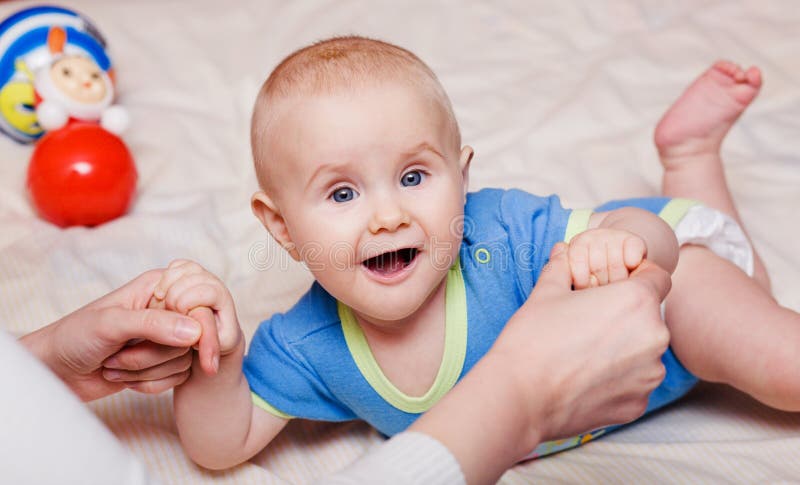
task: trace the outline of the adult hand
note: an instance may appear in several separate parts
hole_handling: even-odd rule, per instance
[[[147,309],[147,305],[162,274],[162,270],[152,270],[141,275],[122,287],[51,324],[21,338],[20,342],[24,344],[84,401],[90,401],[119,391],[128,386],[142,392],[157,393],[183,383],[188,376],[192,357],[190,350],[200,337],[201,327],[195,320],[170,311]],[[128,345],[139,340],[144,340],[133,346]]]
[[[663,381],[666,372],[660,358],[669,346],[669,332],[661,316],[660,305],[671,288],[670,274],[646,260],[624,281],[592,290],[570,291],[570,279],[565,246],[558,245],[529,299],[512,318],[490,353],[496,360],[517,363],[509,372],[521,394],[519,402],[530,403],[529,430],[535,426],[539,442],[569,437],[607,425],[625,423],[637,419],[645,412],[650,392]],[[524,356],[528,364],[545,368],[546,372],[532,372],[519,362]],[[526,443],[520,451],[526,453],[532,450]]]
[[[607,286],[579,291],[571,291],[571,275],[565,245],[559,244],[552,250],[550,263],[546,266],[528,300],[509,321],[492,348],[456,387],[412,426],[410,430],[426,433],[444,444],[458,460],[469,483],[495,482],[503,472],[530,452],[542,441],[572,436],[607,425],[629,422],[644,413],[649,394],[663,379],[666,372],[660,360],[669,343],[669,334],[661,318],[659,305],[670,289],[671,281],[667,272],[646,261],[626,280]]]

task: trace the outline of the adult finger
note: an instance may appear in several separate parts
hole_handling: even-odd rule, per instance
[[[151,381],[163,379],[173,375],[181,373],[190,369],[192,363],[193,353],[187,353],[183,355],[153,367],[135,371],[103,368],[102,372],[103,376],[106,380],[114,382],[125,381]]]
[[[188,369],[187,371],[176,374],[163,379],[151,381],[139,381],[128,383],[126,383],[126,387],[143,393],[152,394],[157,394],[170,389],[185,382],[191,373]]]
[[[571,291],[572,279],[567,253],[567,246],[563,243],[558,243],[552,248],[549,261],[542,270],[533,293],[541,294],[546,293],[555,294],[559,294]]]
[[[220,352],[216,317],[213,311],[207,307],[196,307],[189,312],[189,316],[198,321],[202,327],[202,335],[198,343],[198,353],[201,367],[207,375],[215,375],[219,367],[219,358]]]
[[[117,307],[112,307],[99,310],[97,317],[91,322],[95,325],[94,334],[111,346],[123,344],[133,339],[146,339],[160,344],[178,347],[185,347],[193,345],[201,336],[201,327],[199,323],[191,318],[171,311],[151,309],[133,310]]]
[[[176,347],[158,344],[150,341],[144,341],[135,345],[130,345],[124,348],[103,362],[103,366],[110,369],[114,369],[134,371],[150,368],[171,360],[188,353],[192,348],[188,346],[184,347]]]
[[[141,274],[124,285],[96,300],[87,305],[86,307],[95,309],[99,308],[117,306],[129,309],[141,309],[146,308],[155,287],[161,277],[163,270],[159,269],[154,269]]]
[[[646,259],[631,273],[631,280],[643,285],[657,297],[659,301],[663,301],[669,292],[671,288],[672,281],[669,273],[654,263]]]

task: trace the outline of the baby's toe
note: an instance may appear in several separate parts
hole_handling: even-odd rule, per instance
[[[713,68],[722,73],[730,77],[739,82],[745,81],[745,74],[741,67],[737,64],[731,61],[725,60],[719,60],[714,64]]]
[[[752,66],[745,72],[746,82],[752,86],[757,88],[761,86],[762,82],[762,77],[760,69],[756,66]]]

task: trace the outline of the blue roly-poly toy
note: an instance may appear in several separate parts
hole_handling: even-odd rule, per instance
[[[86,120],[100,119],[109,108],[113,94],[113,69],[106,51],[106,41],[91,22],[76,12],[65,8],[52,6],[35,6],[15,13],[0,23],[0,130],[18,142],[27,143],[37,140],[46,130],[58,128],[71,119]],[[74,101],[59,82],[52,82],[50,74],[57,61],[70,62],[79,59],[76,64],[64,67],[61,71],[70,75],[77,69],[82,69],[95,78],[103,93],[96,95],[97,99]],[[37,112],[37,107],[43,100],[52,102],[42,106],[45,110]],[[112,126],[120,125],[119,118],[110,122]],[[127,116],[122,112],[122,124],[127,124]]]

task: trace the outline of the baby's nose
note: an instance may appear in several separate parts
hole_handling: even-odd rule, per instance
[[[371,233],[375,234],[383,230],[391,232],[398,230],[401,226],[406,226],[410,224],[410,216],[398,203],[384,203],[377,207],[369,223],[369,229]]]

